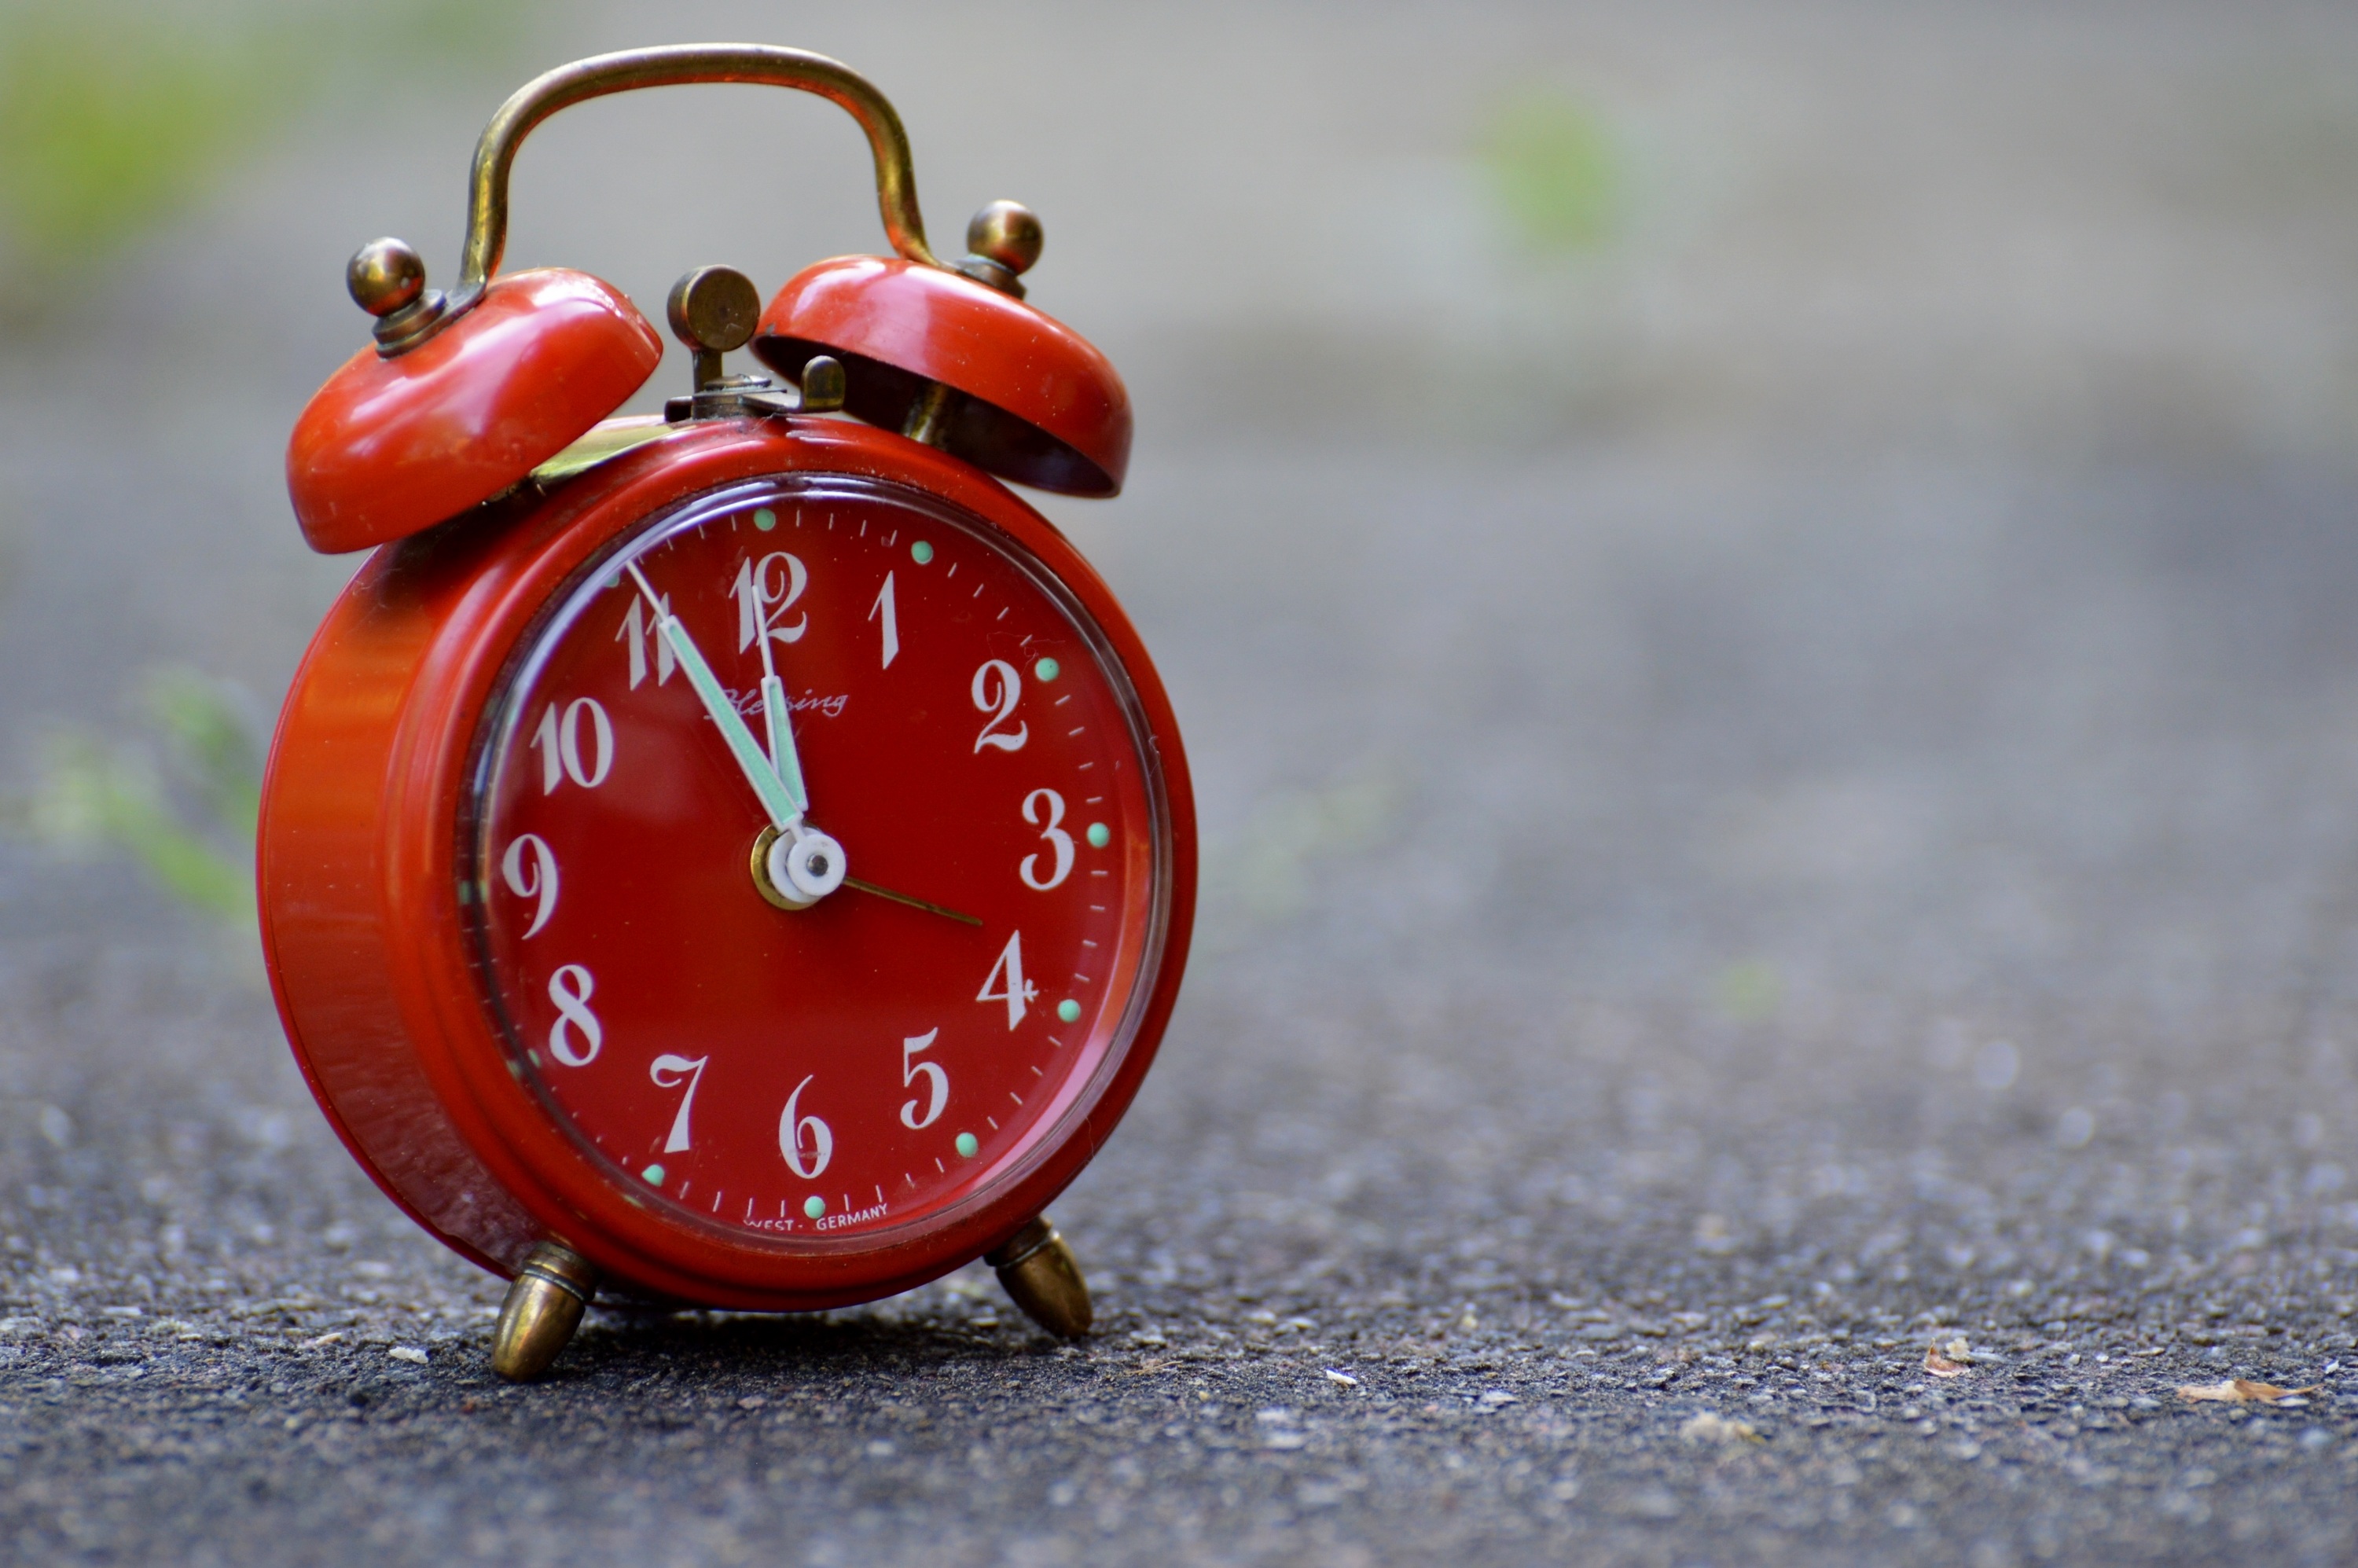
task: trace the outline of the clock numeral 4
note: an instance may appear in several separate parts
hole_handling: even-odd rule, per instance
[[[833,1142],[831,1130],[827,1123],[815,1115],[798,1114],[799,1097],[813,1080],[814,1075],[806,1076],[798,1084],[785,1104],[779,1124],[779,1147],[791,1172],[799,1178],[811,1181],[825,1173],[831,1158]]]
[[[1037,988],[1026,980],[1023,974],[1020,931],[1013,933],[976,998],[979,1002],[1004,1001],[1010,1032],[1020,1025],[1031,1002],[1038,999]]]
[[[1001,728],[1012,716],[1021,698],[1022,680],[1014,666],[1002,660],[991,659],[979,665],[971,683],[971,697],[977,710],[991,715],[976,740],[974,750],[978,754],[987,747],[1012,752],[1022,748],[1028,739],[1028,725],[1018,723],[1011,732]]]
[[[662,1088],[676,1087],[685,1080],[687,1087],[663,1150],[665,1154],[689,1151],[691,1147],[691,1115],[693,1101],[708,1057],[690,1059],[676,1054],[665,1054],[657,1056],[651,1065],[650,1076],[655,1086]]]
[[[557,703],[548,703],[530,744],[542,750],[542,779],[545,795],[553,794],[566,779],[587,789],[601,785],[611,772],[614,752],[612,727],[606,712],[594,698],[581,697],[564,707],[561,719]]]
[[[510,892],[521,898],[537,898],[537,904],[534,918],[522,936],[528,938],[541,931],[557,906],[559,882],[557,858],[548,844],[536,834],[526,833],[512,841],[501,860],[502,877]]]
[[[913,1057],[932,1046],[940,1033],[937,1028],[919,1036],[905,1038],[902,1044],[903,1085],[908,1087],[923,1077],[928,1085],[928,1097],[923,1115],[918,1114],[918,1101],[914,1098],[904,1102],[899,1113],[903,1126],[913,1130],[923,1130],[940,1117],[949,1094],[949,1080],[946,1070],[936,1063],[914,1061]]]
[[[1040,837],[1048,843],[1054,855],[1052,864],[1044,876],[1038,871],[1039,852],[1025,857],[1019,869],[1023,884],[1036,891],[1051,891],[1067,880],[1073,867],[1075,852],[1072,838],[1060,827],[1065,806],[1058,791],[1041,787],[1025,795],[1021,813],[1027,823],[1043,827]]]
[[[602,1025],[588,1005],[595,987],[594,976],[582,965],[569,964],[559,967],[551,976],[546,991],[560,1015],[550,1030],[548,1040],[550,1052],[561,1065],[576,1068],[588,1065],[597,1057],[602,1045]]]

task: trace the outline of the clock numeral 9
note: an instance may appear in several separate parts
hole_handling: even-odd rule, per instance
[[[831,1158],[833,1141],[830,1127],[817,1116],[798,1115],[798,1098],[816,1075],[806,1076],[788,1098],[779,1123],[779,1148],[794,1175],[805,1180],[816,1179],[825,1172]]]
[[[1022,813],[1025,822],[1042,827],[1041,838],[1050,845],[1053,851],[1053,867],[1044,878],[1036,872],[1041,856],[1036,852],[1024,858],[1019,871],[1024,885],[1037,891],[1049,891],[1062,884],[1071,873],[1075,854],[1072,838],[1059,827],[1065,808],[1059,792],[1041,787],[1031,792],[1022,801]]]
[[[909,1037],[903,1042],[903,1070],[904,1087],[914,1084],[922,1076],[928,1083],[928,1098],[923,1115],[917,1115],[918,1102],[914,1098],[905,1101],[899,1113],[903,1126],[912,1130],[922,1130],[939,1119],[950,1092],[946,1071],[936,1062],[914,1062],[911,1058],[932,1046],[939,1033],[937,1028],[920,1036]]]
[[[565,707],[561,719],[557,703],[548,704],[530,744],[542,750],[542,777],[545,795],[553,794],[566,778],[583,787],[593,788],[605,782],[613,762],[613,730],[607,715],[596,699],[583,697]],[[589,746],[585,761],[585,723]]]
[[[551,1053],[560,1064],[571,1067],[584,1067],[595,1060],[602,1045],[602,1025],[588,1005],[595,986],[594,978],[585,967],[574,963],[559,967],[550,977],[547,992],[559,1015],[547,1038]]]
[[[518,897],[538,899],[535,916],[522,936],[528,938],[541,931],[557,906],[559,878],[557,860],[551,848],[536,834],[525,833],[512,842],[501,860],[501,871],[507,889]]]
[[[1001,728],[1013,714],[1021,697],[1022,679],[1015,668],[1004,661],[992,658],[979,667],[971,683],[971,696],[976,709],[991,715],[978,737],[974,748],[976,754],[987,747],[1011,752],[1020,750],[1028,741],[1028,725],[1019,723],[1011,733]]]

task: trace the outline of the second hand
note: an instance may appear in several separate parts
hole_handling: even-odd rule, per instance
[[[985,924],[981,919],[923,900],[882,887],[857,878],[846,876],[842,885],[882,898],[979,927]]]

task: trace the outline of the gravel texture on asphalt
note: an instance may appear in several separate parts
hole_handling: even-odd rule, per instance
[[[926,13],[584,10],[535,57],[692,33],[782,38],[853,59],[901,99],[933,190],[1035,199],[1052,241],[1033,297],[1099,336],[1148,411],[1130,492],[1111,508],[1051,507],[1130,604],[1174,696],[1204,808],[1206,895],[1194,965],[1160,1063],[1120,1134],[1054,1210],[1098,1293],[1098,1333],[1069,1346],[1034,1333],[979,1265],[895,1301],[804,1318],[595,1313],[545,1382],[507,1388],[484,1365],[501,1286],[430,1244],[369,1186],[307,1098],[243,938],[176,914],[119,860],[70,864],[0,841],[0,1556],[29,1563],[1665,1563],[2349,1562],[2357,1552],[2358,882],[2358,470],[2346,457],[2353,392],[2350,18],[2328,8],[1683,6],[1189,15],[1022,6]],[[465,148],[507,78],[385,115],[367,161],[342,132],[287,150],[127,271],[76,330],[0,359],[0,721],[22,766],[43,723],[104,712],[142,662],[184,658],[275,693],[344,568],[302,557],[277,492],[277,442],[300,399],[360,338],[333,276],[352,242],[390,226],[448,257]],[[687,168],[656,110],[622,107],[535,144],[515,259],[589,264],[652,300],[683,265],[873,244],[864,165],[785,208],[719,200],[777,174],[759,135]],[[1531,73],[1568,84],[1628,135],[1638,215],[1607,250],[1553,274],[1483,246],[1470,154],[1485,103]],[[562,211],[610,185],[646,193],[637,222]],[[108,435],[125,364],[146,378],[138,440]],[[2183,1399],[2234,1378],[2308,1391],[2270,1403]],[[1039,83],[1039,120],[989,113],[1015,76]],[[1215,259],[1174,236],[1248,235]]]

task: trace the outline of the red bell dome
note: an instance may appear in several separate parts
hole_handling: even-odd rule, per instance
[[[1011,295],[957,272],[897,259],[847,255],[813,265],[784,285],[763,313],[752,347],[764,362],[798,382],[803,363],[820,352],[844,362],[849,376],[848,411],[871,423],[899,430],[931,381],[965,395],[949,416],[944,449],[1007,480],[1052,492],[1098,496],[1118,493],[1125,474],[1133,427],[1127,390],[1106,357],[1072,330]]]
[[[350,359],[314,396],[297,423],[287,457],[288,490],[304,535],[314,549],[332,554],[366,548],[422,531],[506,490],[607,416],[646,380],[661,358],[661,340],[622,292],[589,274],[536,268],[492,280],[472,309],[416,346],[387,358],[372,347]]]

